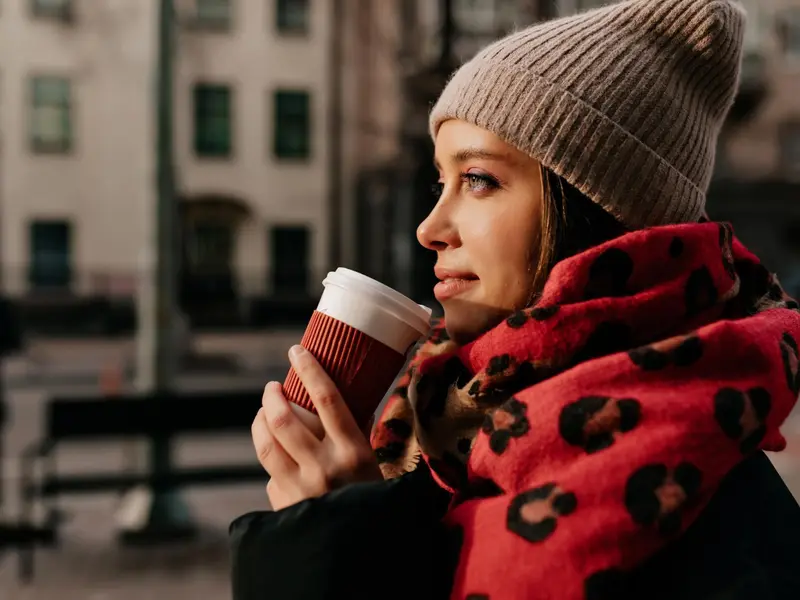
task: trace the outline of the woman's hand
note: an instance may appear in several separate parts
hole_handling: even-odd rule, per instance
[[[349,483],[382,479],[380,469],[366,436],[359,428],[335,385],[312,355],[300,346],[294,346],[289,353],[291,364],[308,392],[318,414],[323,434],[315,433],[309,419],[301,419],[283,394],[280,383],[270,382],[265,388],[260,409],[252,425],[251,432],[256,452],[260,462],[271,477],[267,487],[267,495],[275,511],[310,498],[320,496]]]

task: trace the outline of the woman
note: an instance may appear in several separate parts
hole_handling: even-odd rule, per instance
[[[455,74],[430,114],[439,179],[437,203],[418,231],[419,242],[437,254],[437,294],[446,318],[419,350],[372,434],[373,454],[336,390],[309,354],[294,348],[290,357],[315,402],[325,434],[321,440],[290,409],[277,384],[268,385],[252,430],[256,450],[271,478],[267,493],[276,512],[247,514],[233,523],[235,598],[561,598],[800,598],[800,510],[762,452],[785,447],[779,430],[800,393],[798,304],[784,295],[776,279],[734,238],[729,225],[710,222],[703,216],[718,132],[734,99],[740,66],[744,17],[737,5],[725,0],[634,0],[522,30],[488,47]]]

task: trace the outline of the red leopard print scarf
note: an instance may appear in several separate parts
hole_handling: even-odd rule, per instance
[[[745,456],[760,449],[778,451],[786,445],[779,431],[800,393],[797,341],[800,337],[799,305],[785,295],[776,280],[734,236],[728,224],[702,223],[654,228],[632,233],[557,264],[536,306],[518,313],[471,344],[457,348],[440,325],[418,352],[375,429],[372,441],[386,478],[410,471],[422,455],[440,483],[455,494],[445,522],[464,533],[453,599],[559,598],[564,600],[605,597],[603,590],[687,527],[707,503],[723,477]]]

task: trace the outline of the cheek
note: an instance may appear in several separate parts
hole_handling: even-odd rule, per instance
[[[521,227],[521,215],[509,214],[498,215],[493,219],[486,218],[474,231],[475,266],[487,292],[503,297],[509,305],[516,306],[529,295],[533,277],[533,259],[536,234],[533,225]]]

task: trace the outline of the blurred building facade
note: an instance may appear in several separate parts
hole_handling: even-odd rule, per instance
[[[601,0],[174,0],[177,10],[174,127],[182,226],[181,297],[190,316],[199,303],[247,319],[255,304],[313,302],[326,269],[338,265],[352,266],[422,301],[430,301],[433,256],[415,243],[414,230],[435,202],[429,188],[436,178],[427,126],[428,111],[453,70],[491,40],[537,20],[610,3]],[[132,301],[151,241],[155,194],[155,96],[158,0],[6,0],[0,12],[0,247],[4,289],[33,303],[40,298],[100,296]],[[732,219],[740,235],[776,269],[800,272],[798,180],[800,145],[800,0],[742,0],[750,14],[742,86],[730,121],[722,133],[717,176],[708,202],[712,216]]]
[[[158,0],[6,0],[0,13],[0,219],[4,286],[11,295],[34,297],[109,295],[130,298],[152,242],[155,193],[155,97]],[[307,0],[175,0],[176,28],[174,97],[176,168],[182,227],[181,293],[184,303],[217,297],[221,300],[275,294],[291,297],[313,293],[329,264],[329,147],[332,3]]]

